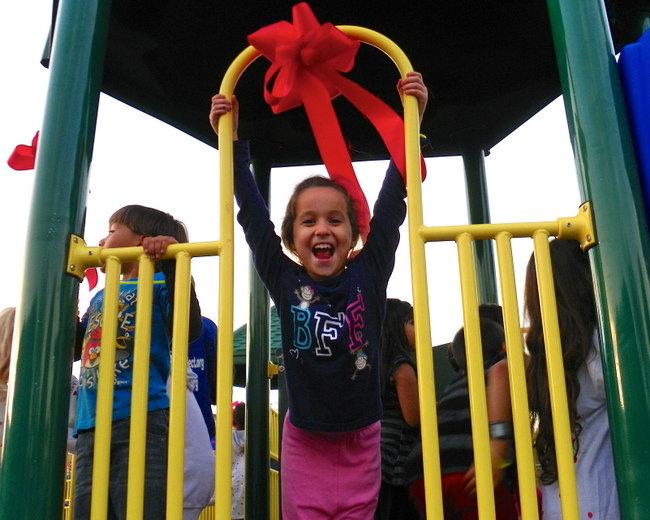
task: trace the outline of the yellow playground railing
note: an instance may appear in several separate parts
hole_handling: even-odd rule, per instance
[[[428,336],[429,316],[419,301],[427,301],[427,286],[423,245],[427,242],[453,241],[457,245],[466,343],[466,353],[478,506],[482,519],[496,519],[489,440],[485,385],[478,308],[477,274],[474,247],[474,240],[494,240],[496,244],[507,351],[521,512],[524,519],[539,519],[530,417],[527,398],[523,338],[520,325],[511,244],[511,239],[528,237],[533,239],[543,324],[557,457],[559,484],[564,519],[578,519],[578,511],[571,436],[553,278],[548,241],[550,236],[579,241],[584,250],[596,244],[590,203],[581,205],[577,216],[546,222],[427,227],[411,216],[422,212],[418,182],[415,190],[409,185],[409,232],[411,241],[415,323],[418,335]],[[437,429],[436,418],[422,414],[421,423],[424,451],[426,501],[430,518],[443,519],[441,510]],[[431,390],[426,383],[427,374],[432,374],[430,349],[424,349],[419,342],[416,346],[420,387],[419,391],[421,406],[435,411]]]
[[[404,109],[409,233],[416,334],[416,347],[427,510],[429,518],[443,519],[440,467],[424,244],[435,241],[453,241],[457,244],[461,281],[478,503],[482,519],[495,519],[495,511],[490,459],[488,425],[478,311],[477,280],[474,252],[474,240],[492,240],[496,242],[506,338],[520,496],[523,519],[538,519],[534,463],[524,367],[524,350],[520,328],[510,239],[526,236],[533,239],[544,324],[561,496],[564,518],[577,518],[578,511],[564,376],[548,243],[549,236],[579,241],[585,249],[596,243],[589,204],[582,205],[576,217],[547,222],[430,227],[423,225],[418,114],[415,97],[405,96]],[[191,257],[220,255],[219,329],[215,487],[215,505],[205,512],[204,518],[229,518],[231,507],[231,453],[230,438],[231,419],[233,300],[233,163],[232,120],[230,112],[219,120],[221,221],[220,241],[171,245],[163,258],[177,260],[174,309],[167,518],[182,518],[185,390]],[[104,265],[106,270],[105,303],[97,411],[96,448],[93,471],[92,519],[105,518],[107,499],[112,393],[118,286],[121,262],[139,260],[138,298],[134,370],[131,441],[128,481],[128,516],[142,518],[148,364],[153,264],[140,248],[104,249],[87,247],[81,238],[72,236],[68,272],[78,276],[86,267]],[[392,59],[402,76],[413,70],[407,57],[391,40],[371,30],[352,26],[338,27],[349,36],[380,49]],[[222,81],[220,92],[230,99],[240,75],[260,54],[250,46],[233,61]],[[279,519],[279,480],[277,470],[271,469],[271,516]],[[271,452],[278,458],[277,415],[273,414]]]

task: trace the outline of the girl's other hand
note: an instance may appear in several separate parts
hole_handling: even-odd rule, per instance
[[[145,252],[153,261],[157,261],[164,253],[168,245],[177,243],[177,241],[174,237],[160,235],[155,237],[145,236],[142,240],[142,246]]]
[[[210,123],[215,133],[218,134],[218,123],[221,116],[232,111],[233,123],[233,139],[238,140],[238,102],[235,95],[229,102],[223,94],[215,94],[211,100],[211,107],[209,115]]]
[[[419,72],[412,71],[406,74],[406,76],[398,81],[397,86],[400,95],[411,95],[415,96],[418,102],[420,124],[422,121],[428,99],[428,89],[424,83],[422,76]]]

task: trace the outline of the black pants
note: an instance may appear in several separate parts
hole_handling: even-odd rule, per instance
[[[377,508],[375,515],[375,520],[419,520],[419,514],[412,503],[408,492],[408,488],[403,486],[395,486],[382,481],[379,496]]]

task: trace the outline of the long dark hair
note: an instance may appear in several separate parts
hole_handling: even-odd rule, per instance
[[[386,310],[381,339],[381,369],[380,378],[381,382],[382,396],[386,395],[390,378],[389,373],[392,363],[396,356],[401,355],[413,361],[412,351],[406,336],[404,329],[406,323],[413,319],[413,308],[410,303],[397,299],[389,298],[387,301]]]
[[[581,427],[575,404],[580,391],[578,372],[593,347],[593,337],[597,324],[597,318],[592,280],[588,258],[576,241],[552,240],[550,247],[564,366],[570,422],[574,444],[574,456],[578,450]],[[529,328],[525,338],[530,357],[527,367],[527,374],[530,408],[539,415],[539,432],[537,436],[536,445],[541,471],[540,479],[543,484],[549,484],[557,480],[556,453],[554,440],[541,314],[534,255],[530,259],[527,267],[525,287],[525,310],[529,320]]]

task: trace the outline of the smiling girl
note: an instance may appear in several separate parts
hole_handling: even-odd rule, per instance
[[[356,213],[348,193],[337,183],[322,177],[309,178],[297,185],[288,203],[281,230],[281,239],[275,234],[268,210],[250,173],[248,143],[237,142],[235,148],[235,195],[240,208],[238,218],[252,252],[255,266],[276,305],[280,317],[289,406],[283,431],[282,448],[282,509],[285,520],[326,518],[369,519],[374,515],[381,478],[380,441],[380,421],[381,416],[379,344],[386,303],[386,287],[394,266],[394,258],[399,239],[399,228],[406,215],[405,188],[397,169],[391,161],[375,207],[367,242],[360,253],[352,258],[351,253],[359,237]],[[429,95],[419,73],[410,73],[397,83],[401,95],[414,95],[418,100],[422,116]],[[238,103],[219,94],[212,98],[210,121],[216,133],[219,117],[233,110],[234,137],[237,141]],[[283,254],[281,242],[298,258],[298,264]]]

